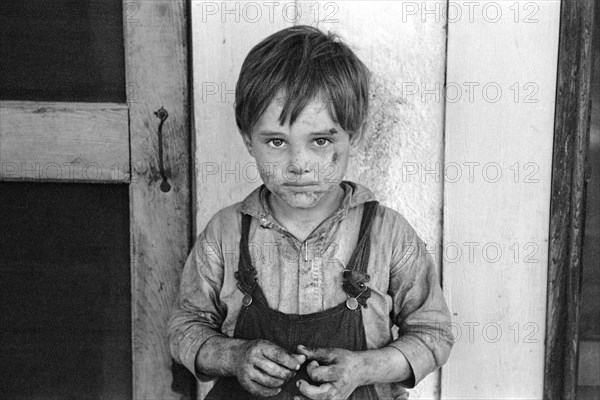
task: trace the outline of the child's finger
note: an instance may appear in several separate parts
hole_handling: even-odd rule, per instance
[[[310,349],[300,344],[297,348],[299,353],[306,356],[307,359],[311,359],[326,363],[330,363],[334,361],[335,357],[331,349],[323,348]]]
[[[297,386],[302,394],[307,397],[314,400],[329,399],[328,395],[330,390],[334,387],[329,383],[325,383],[317,386],[309,384],[306,380],[297,380]]]
[[[290,355],[295,358],[298,363],[298,365],[301,365],[305,363],[307,359],[305,355],[300,354],[294,354],[296,353],[290,354]]]
[[[253,378],[246,383],[246,389],[252,393],[259,396],[264,397],[269,397],[277,395],[281,392],[281,388],[276,388],[268,387],[258,382],[256,382]]]
[[[257,383],[266,388],[272,389],[276,389],[281,387],[285,383],[284,379],[277,378],[269,375],[259,369],[255,369],[250,375],[251,380],[256,383]]]
[[[267,358],[263,358],[255,361],[255,366],[261,370],[265,373],[273,377],[281,379],[286,380],[290,379],[295,373],[291,370],[282,366],[279,364]]]
[[[332,382],[337,380],[337,375],[333,366],[321,366],[315,361],[310,362],[307,367],[307,372],[311,379],[316,382]]]
[[[306,359],[305,355],[301,355],[295,356],[290,354],[282,348],[278,346],[269,346],[263,350],[263,355],[268,359],[290,370],[295,371],[299,369]]]

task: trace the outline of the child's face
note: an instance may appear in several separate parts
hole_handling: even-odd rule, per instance
[[[350,152],[355,144],[347,132],[342,129],[340,125],[331,119],[326,104],[317,99],[310,101],[291,127],[287,122],[283,127],[278,121],[283,105],[280,97],[276,97],[256,123],[249,137],[244,136],[245,143],[250,153],[256,160],[262,180],[270,191],[281,201],[291,208],[300,209],[309,209],[317,207],[332,196],[337,196],[339,189],[339,185],[347,169]]]

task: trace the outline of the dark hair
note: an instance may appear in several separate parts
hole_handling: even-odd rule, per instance
[[[281,30],[263,40],[250,51],[243,63],[236,87],[235,100],[236,123],[241,133],[249,135],[254,126],[280,90],[285,97],[283,109],[278,121],[283,125],[289,116],[292,125],[309,102],[317,98],[327,104],[331,118],[351,135],[359,131],[367,115],[369,90],[369,71],[360,59],[333,33],[326,34],[313,27],[302,25]]]

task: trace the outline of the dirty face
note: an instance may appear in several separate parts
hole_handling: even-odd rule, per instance
[[[244,136],[245,143],[251,155],[255,158],[262,180],[280,204],[295,209],[308,209],[315,208],[338,195],[340,189],[339,185],[347,169],[350,152],[355,146],[348,133],[337,123],[330,116],[325,103],[317,99],[310,101],[291,127],[288,121],[282,126],[278,122],[283,106],[280,96],[272,102],[255,125],[250,136]]]

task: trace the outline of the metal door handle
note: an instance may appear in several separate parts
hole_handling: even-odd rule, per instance
[[[164,167],[163,156],[163,141],[162,128],[165,121],[168,117],[168,111],[161,106],[159,110],[153,113],[160,119],[158,130],[158,145],[159,153],[158,157],[159,165],[159,169],[162,180],[160,186],[161,192],[169,192],[171,185],[168,183]]]

